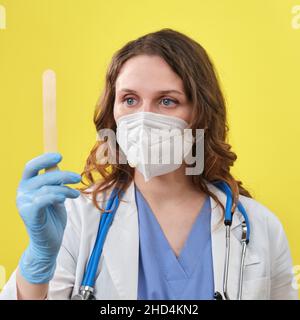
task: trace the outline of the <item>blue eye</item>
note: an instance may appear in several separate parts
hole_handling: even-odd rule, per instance
[[[128,100],[134,100],[134,98],[130,97],[126,98],[121,102],[123,102],[127,101],[128,103]],[[130,103],[127,105],[132,106],[132,104]]]
[[[170,101],[174,103],[175,104],[177,104],[177,101],[174,100],[169,98],[163,98],[162,101],[164,100],[165,101]],[[166,104],[168,105],[164,104],[164,106],[170,106],[170,104]]]

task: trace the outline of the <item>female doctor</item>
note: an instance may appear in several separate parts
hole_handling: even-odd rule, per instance
[[[182,33],[169,29],[162,29],[129,42],[114,55],[107,72],[104,91],[97,104],[94,117],[97,132],[105,127],[116,132],[118,157],[123,153],[129,160],[130,156],[126,143],[135,146],[140,154],[131,166],[127,163],[112,164],[105,161],[103,150],[105,140],[98,139],[88,158],[82,175],[66,171],[55,170],[39,174],[40,170],[58,165],[62,158],[60,154],[48,153],[35,158],[27,163],[17,193],[17,207],[26,227],[30,241],[15,270],[1,293],[1,299],[69,299],[78,295],[88,268],[88,263],[96,240],[99,224],[113,187],[117,186],[123,195],[105,239],[100,258],[96,266],[92,292],[95,299],[237,299],[242,289],[242,299],[297,299],[297,292],[292,286],[292,263],[286,235],[280,222],[272,212],[252,198],[241,182],[235,179],[229,171],[237,157],[226,141],[228,131],[224,99],[211,61],[203,48],[196,42]],[[196,175],[187,175],[185,170],[188,165],[183,161],[181,166],[153,164],[144,165],[141,160],[145,148],[141,133],[153,128],[205,128],[203,173]],[[225,192],[214,185],[215,180],[226,182],[232,193],[232,217],[229,260],[226,273],[223,262],[228,258],[225,250],[226,228],[223,222],[227,198]],[[243,278],[240,282],[241,259],[243,248],[243,216],[237,208],[238,199],[247,212],[251,234],[243,264]],[[83,175],[89,183],[79,191],[63,184],[79,183]],[[101,179],[94,178],[95,173],[101,175]]]

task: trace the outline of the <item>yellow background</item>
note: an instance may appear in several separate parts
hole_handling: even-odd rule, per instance
[[[238,157],[233,172],[252,193],[254,197],[274,212],[280,219],[286,231],[292,252],[294,265],[300,265],[300,218],[299,211],[300,153],[299,148],[300,126],[299,86],[300,68],[300,30],[292,27],[292,6],[300,5],[300,1],[280,0],[196,0],[148,1],[134,0],[122,1],[84,0],[0,0],[0,4],[6,8],[6,30],[0,30],[0,135],[1,139],[0,242],[0,265],[4,266],[8,277],[16,266],[19,258],[28,241],[25,230],[16,208],[15,201],[16,189],[26,162],[43,152],[41,74],[47,68],[53,69],[57,76],[57,94],[59,149],[63,156],[61,169],[81,172],[90,149],[95,139],[95,131],[92,120],[94,106],[102,88],[106,68],[114,52],[127,42],[146,33],[169,27],[187,34],[203,45],[210,55],[217,68],[228,105],[231,144]]]

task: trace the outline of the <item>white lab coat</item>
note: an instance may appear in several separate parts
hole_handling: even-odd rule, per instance
[[[255,200],[241,195],[240,200],[247,211],[251,226],[251,236],[246,255],[243,288],[243,299],[298,299],[298,292],[292,286],[292,263],[286,235],[278,218],[264,206]],[[99,265],[95,287],[95,295],[97,299],[137,299],[139,242],[138,216],[134,192],[134,184],[132,181],[123,198],[126,202],[121,201],[113,222],[107,235]],[[50,282],[48,299],[69,299],[78,292],[87,262],[94,245],[101,214],[92,203],[91,195],[82,195],[75,199],[67,199],[65,203],[68,214],[68,220],[64,235],[63,242],[58,256],[56,271],[54,277]],[[220,206],[210,197],[212,209],[211,222],[212,248],[215,290],[222,293],[225,246],[225,230],[223,222],[219,223],[222,218],[222,211]],[[236,210],[232,225],[229,275],[228,282],[228,292],[231,299],[236,299],[237,295],[241,254],[241,227],[242,215]],[[15,269],[0,295],[0,299],[17,299]],[[208,187],[220,200],[225,206],[226,196],[211,183],[207,182]],[[101,206],[104,207],[111,189],[97,196]]]

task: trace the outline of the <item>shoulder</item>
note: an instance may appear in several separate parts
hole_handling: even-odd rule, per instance
[[[252,198],[245,196],[241,195],[240,194],[239,199],[245,208],[249,217],[249,221],[250,220],[255,224],[259,224],[265,227],[267,227],[270,232],[276,232],[281,229],[282,229],[282,224],[275,212],[272,211],[266,206],[262,203]]]
[[[275,213],[263,204],[255,199],[240,195],[240,201],[244,206],[248,215],[250,223],[251,229],[250,233],[251,233],[250,237],[257,246],[263,247],[268,251],[271,256],[275,257],[281,254],[280,252],[289,250],[288,242],[285,230],[282,223]]]
[[[253,228],[253,232],[260,230],[264,233],[268,232],[272,233],[276,233],[280,229],[283,227],[279,219],[274,212],[273,212],[266,206],[262,203],[253,198],[248,197],[243,195],[239,195],[239,200],[244,207],[247,213],[250,223]],[[211,183],[207,181],[207,185],[210,191],[214,193],[225,207],[226,201],[226,196],[221,190]],[[240,219],[242,218],[240,213],[237,212]]]

